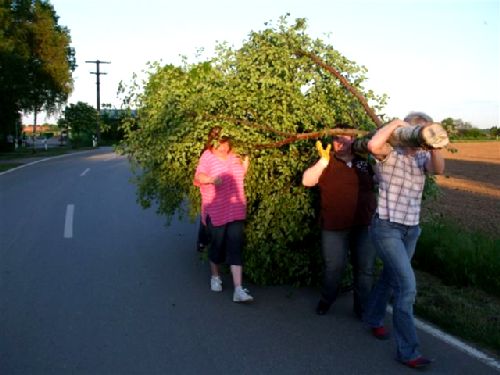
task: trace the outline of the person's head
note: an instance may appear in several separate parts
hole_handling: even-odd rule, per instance
[[[354,140],[354,137],[349,135],[334,135],[332,141],[334,153],[340,156],[346,156],[352,153],[352,144]],[[354,129],[350,124],[343,122],[338,122],[335,128],[338,129]]]
[[[433,122],[433,120],[430,116],[423,112],[410,112],[403,120],[411,125],[426,125]]]
[[[333,136],[333,143],[332,141],[334,153],[339,156],[345,156],[351,154],[352,150],[351,148],[353,141],[354,140],[352,136],[348,135],[337,135]]]
[[[215,139],[219,138],[220,132],[221,134],[222,128],[220,126],[216,126],[212,128],[211,128],[209,132],[209,138]]]
[[[411,125],[418,126],[424,126],[432,123],[434,121],[433,120],[430,116],[423,112],[410,112],[406,117],[405,115],[404,121]],[[405,147],[405,153],[409,155],[413,155],[419,150],[421,150],[421,147]]]
[[[212,148],[214,140],[215,140],[219,139],[220,135],[221,131],[222,133],[222,128],[219,126],[215,126],[209,130],[208,136],[203,150],[208,150]]]
[[[219,153],[223,154],[227,154],[226,155],[230,153],[232,149],[232,145],[231,138],[228,136],[222,136],[213,142],[213,150],[215,150]]]

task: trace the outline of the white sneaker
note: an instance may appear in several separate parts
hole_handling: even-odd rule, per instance
[[[222,290],[222,281],[219,276],[212,276],[211,279],[211,290],[215,292],[221,292]]]
[[[236,288],[235,289],[233,295],[233,302],[243,303],[250,302],[251,302],[255,299],[250,295],[248,290],[241,287],[241,286]]]

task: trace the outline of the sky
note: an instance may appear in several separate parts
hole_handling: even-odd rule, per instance
[[[500,0],[251,0],[105,0],[50,0],[59,18],[59,24],[69,28],[78,66],[74,73],[74,89],[68,103],[81,101],[96,106],[96,84],[95,65],[84,62],[98,60],[111,62],[101,66],[101,88],[100,92],[101,102],[119,108],[121,103],[116,91],[120,82],[130,83],[134,72],[140,75],[148,61],[160,61],[164,64],[181,65],[181,56],[186,56],[189,62],[196,62],[197,51],[203,49],[202,59],[213,56],[216,43],[224,41],[238,49],[247,38],[250,32],[264,29],[267,21],[277,22],[280,16],[290,13],[290,23],[297,18],[306,18],[308,26],[307,32],[311,37],[323,39],[347,58],[368,69],[366,87],[378,94],[388,94],[389,100],[384,112],[389,117],[404,117],[409,111],[424,111],[438,121],[448,117],[465,121],[480,129],[500,125]],[[39,116],[37,122],[55,123],[58,117]],[[32,117],[26,116],[23,123],[31,123]]]

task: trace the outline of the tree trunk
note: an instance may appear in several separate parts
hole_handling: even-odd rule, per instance
[[[392,147],[420,147],[428,149],[439,149],[445,147],[449,142],[448,136],[446,130],[438,123],[433,123],[427,126],[413,125],[397,128],[392,134],[388,142]],[[355,140],[353,144],[353,152],[360,154],[364,154],[368,153],[368,149],[367,145],[374,133],[371,133],[366,136]]]
[[[36,151],[36,133],[37,111],[35,108],[34,112],[33,129],[33,153],[37,152]]]

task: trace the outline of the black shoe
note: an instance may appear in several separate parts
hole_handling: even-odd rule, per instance
[[[319,315],[324,315],[329,311],[331,304],[321,299],[318,303],[316,309],[316,313]]]

